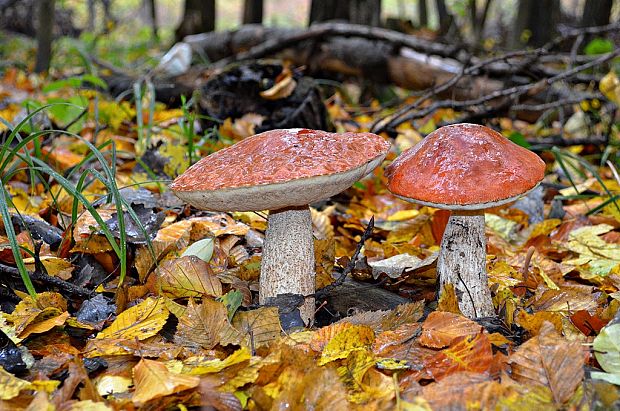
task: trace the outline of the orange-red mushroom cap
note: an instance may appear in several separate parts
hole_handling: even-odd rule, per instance
[[[236,144],[205,157],[191,167],[170,185],[171,190],[180,198],[198,208],[219,211],[250,211],[307,205],[339,193],[370,172],[380,164],[389,150],[390,144],[380,136],[370,133],[331,133],[319,130],[297,129],[286,129],[269,131],[249,137]]]
[[[512,201],[536,187],[543,180],[545,165],[538,155],[510,141],[494,130],[480,125],[470,124],[456,124],[439,128],[413,147],[401,154],[386,170],[389,190],[400,197],[429,206],[453,210],[466,209],[475,210],[501,205]]]

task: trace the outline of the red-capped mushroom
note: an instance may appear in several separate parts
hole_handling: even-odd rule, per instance
[[[451,210],[451,215],[442,240],[437,265],[441,293],[446,283],[453,284],[459,300],[459,307],[466,316],[473,318],[495,315],[486,275],[486,241],[484,227],[484,209],[509,203],[533,189],[541,182],[544,176],[545,164],[536,154],[515,144],[490,128],[473,124],[456,124],[440,128],[397,158],[386,170],[389,190],[403,199],[432,207]]]
[[[175,180],[170,187],[178,197],[197,208],[216,211],[251,211],[270,210],[262,257],[259,298],[262,305],[271,297],[289,293],[307,296],[315,292],[315,276],[312,225],[309,204],[332,196],[344,190],[376,168],[383,160],[390,146],[382,137],[369,133],[347,133],[339,134],[307,129],[289,129],[268,131],[245,139],[234,145],[203,158]],[[301,309],[302,319],[307,323],[314,319],[314,298],[307,298]]]

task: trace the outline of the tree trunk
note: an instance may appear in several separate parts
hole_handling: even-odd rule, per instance
[[[309,24],[331,20],[342,20],[349,21],[349,0],[312,0],[310,9]]]
[[[520,0],[511,43],[512,48],[520,48],[525,45],[530,46],[537,47],[541,46],[550,41],[555,34],[561,17],[560,8],[560,0]]]
[[[444,35],[448,32],[453,22],[453,18],[446,7],[445,0],[435,0],[436,7],[438,16],[439,26],[439,34]]]
[[[379,26],[381,21],[381,0],[349,0],[349,20],[351,23],[372,26]]]
[[[157,13],[156,4],[155,0],[147,0],[149,12],[150,12],[151,22],[150,20],[151,24],[152,35],[155,40],[159,40],[158,30],[157,17]]]
[[[262,24],[263,18],[263,0],[244,0],[243,17],[243,24]]]
[[[427,4],[426,0],[418,0],[418,22],[420,27],[427,27],[428,25],[428,11]]]
[[[612,6],[613,6],[613,0],[586,0],[583,11],[581,24],[583,27],[598,26],[609,24]]]
[[[483,209],[476,211],[453,211],[443,236],[437,264],[437,273],[440,286],[440,294],[444,292],[445,284],[453,284],[461,312],[469,318],[492,317],[495,313],[488,284],[486,269],[486,251],[485,218]]]
[[[175,37],[178,42],[184,37],[191,34],[214,31],[215,27],[215,17],[216,13],[215,4],[215,0],[186,0],[184,10],[183,20],[175,32]]]
[[[51,49],[53,37],[54,18],[55,10],[54,0],[40,0],[38,6],[38,23],[37,38],[37,47],[35,71],[39,73],[48,71],[50,65],[51,55]]]

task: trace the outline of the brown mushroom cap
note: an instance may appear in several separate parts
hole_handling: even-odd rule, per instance
[[[219,211],[253,211],[306,205],[327,198],[344,190],[378,166],[388,152],[390,144],[381,137],[370,133],[329,133],[324,131],[303,129],[289,129],[268,131],[245,139],[234,145],[203,158],[175,180],[170,187],[177,196],[197,208]]]
[[[513,143],[494,130],[480,125],[470,124],[456,124],[439,128],[415,146],[401,154],[386,170],[389,190],[402,198],[434,207],[455,210],[471,210],[482,209],[508,203],[536,187],[544,177],[545,164],[536,154]]]

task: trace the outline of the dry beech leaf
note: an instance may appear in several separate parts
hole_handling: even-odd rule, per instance
[[[27,381],[18,378],[4,370],[1,366],[0,369],[0,400],[8,400],[14,398],[18,396],[21,390],[28,389],[31,387],[31,383]]]
[[[405,324],[394,330],[383,331],[383,332],[377,335],[372,347],[374,353],[382,357],[388,357],[392,351],[397,350],[401,345],[412,342],[420,331],[420,324]]]
[[[238,398],[232,393],[219,391],[218,386],[220,383],[216,377],[203,377],[201,380],[199,390],[201,394],[202,404],[201,404],[204,408],[211,407],[219,411],[241,411],[243,408]]]
[[[135,339],[111,338],[106,338],[102,339],[89,339],[84,350],[86,357],[115,356],[134,355],[140,357],[167,359],[176,358],[181,352],[183,347],[174,344],[157,341],[140,341]]]
[[[429,314],[429,315],[422,325],[422,334],[419,341],[422,345],[433,348],[442,348],[451,344],[456,338],[466,336],[474,336],[478,334],[482,331],[482,327],[475,322],[461,315],[445,312],[436,311]]]
[[[509,388],[503,387],[498,381],[490,381],[488,375],[484,374],[469,372],[460,372],[448,376],[437,383],[427,385],[422,388],[423,394],[423,398],[431,405],[432,409],[484,409],[489,410],[496,409],[495,406],[499,398],[511,392]]]
[[[424,314],[424,300],[420,300],[412,303],[402,304],[387,313],[387,314],[381,322],[381,330],[393,330],[405,324],[412,324],[417,322]]]
[[[182,372],[186,374],[197,375],[216,373],[234,365],[249,361],[252,357],[249,349],[242,347],[234,352],[226,358],[222,360],[218,359],[208,358],[201,356],[190,357],[183,361],[183,365]]]
[[[220,335],[224,327],[230,327],[228,320],[226,307],[221,303],[208,299],[204,299],[201,305],[197,305],[190,299],[186,310],[183,316],[179,318],[179,321],[174,339],[175,343],[183,346],[208,349],[215,347],[220,342]]]
[[[374,342],[375,336],[372,328],[364,325],[352,325],[349,327],[345,327],[334,335],[324,347],[321,357],[318,362],[319,365],[324,365],[338,359],[347,358],[351,352],[368,348]]]
[[[19,335],[19,337],[24,339],[33,334],[38,334],[46,332],[57,326],[62,326],[69,317],[69,312],[57,313],[57,310],[52,308],[47,308],[38,316],[36,321],[29,324]]]
[[[556,331],[561,332],[563,327],[562,322],[562,317],[558,312],[548,311],[539,311],[532,314],[527,313],[525,310],[520,310],[517,314],[515,319],[517,324],[526,330],[532,335],[537,335],[545,322],[549,322],[555,327]]]
[[[522,344],[508,360],[512,370],[512,379],[523,384],[548,387],[551,391],[555,402],[559,405],[564,404],[573,394],[584,378],[584,353],[579,342],[566,340],[556,333],[553,326],[549,323],[544,323],[539,334]]]
[[[279,312],[277,307],[262,307],[255,310],[245,311],[238,312],[233,319],[233,325],[243,337],[243,341],[247,347],[257,348],[270,343],[278,338],[282,330],[279,318]]]
[[[317,352],[321,352],[330,340],[337,334],[343,330],[349,328],[353,326],[350,322],[344,321],[332,324],[327,326],[323,327],[318,330],[314,334],[310,343],[310,348]]]
[[[52,292],[37,293],[37,301],[33,300],[31,296],[26,296],[18,303],[13,312],[6,319],[14,324],[15,332],[18,336],[25,331],[30,324],[48,320],[61,315],[67,311],[67,303],[62,295]],[[46,332],[55,325],[51,325],[48,329],[38,332]]]
[[[153,360],[142,359],[134,368],[134,380],[135,390],[132,399],[134,403],[141,404],[153,399],[177,393],[189,389],[197,387],[200,382],[200,377],[189,375],[175,374],[169,371],[164,364]]]
[[[372,353],[364,350],[352,351],[347,360],[344,366],[338,367],[337,371],[342,380],[349,389],[348,397],[351,402],[358,403],[365,403],[374,399],[388,399],[394,397],[394,383],[392,379],[386,375],[374,369],[376,361]]]
[[[301,373],[301,379],[295,380],[285,388],[274,402],[273,409],[283,409],[291,406],[293,410],[317,410],[346,411],[350,409],[350,405],[347,401],[346,395],[346,391],[335,370],[331,368],[322,367],[320,368],[315,368],[306,373]]]
[[[214,276],[208,263],[195,256],[191,255],[178,258],[172,260],[168,260],[161,264],[156,271],[157,278],[156,284],[162,295],[172,298],[198,297],[204,295],[208,295],[214,297],[218,297],[222,295],[222,285],[218,278]]]
[[[426,361],[426,371],[437,381],[451,374],[464,371],[481,373],[488,372],[492,364],[493,356],[491,345],[486,334],[481,332],[474,336],[468,335],[455,338],[449,347],[445,349]]]
[[[294,79],[292,71],[289,69],[285,68],[282,72],[277,78],[277,82],[270,89],[262,91],[259,93],[261,97],[267,100],[276,100],[288,97],[292,94],[296,87],[297,83]]]
[[[169,314],[164,302],[163,298],[153,298],[151,297],[134,306],[133,306],[119,314],[112,324],[98,334],[96,338],[100,339],[109,338],[116,338],[144,340],[158,333],[166,322]]]

